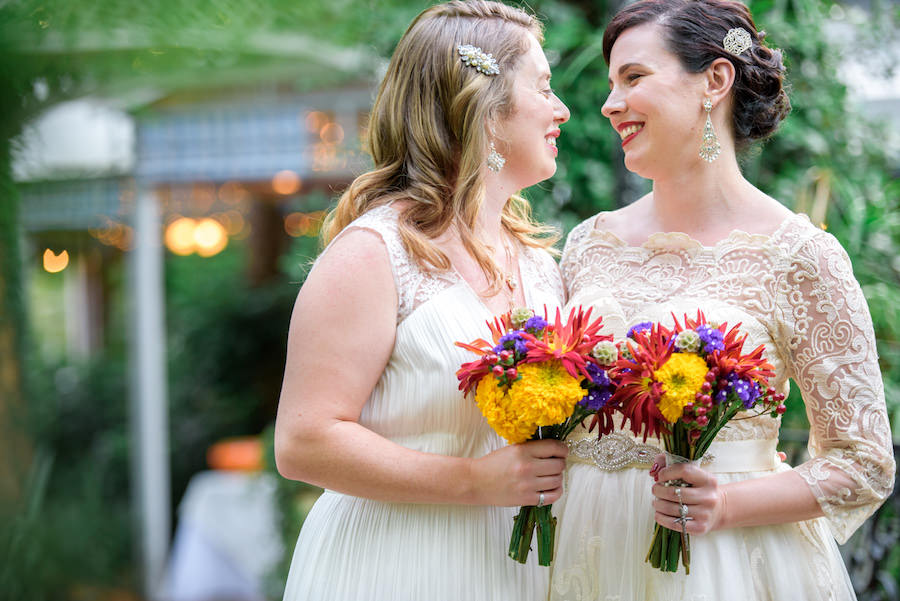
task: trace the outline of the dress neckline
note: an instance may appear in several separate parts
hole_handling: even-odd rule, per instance
[[[706,245],[684,232],[652,232],[641,245],[632,245],[622,239],[610,230],[596,228],[596,220],[599,216],[595,217],[589,234],[592,237],[599,237],[606,240],[616,246],[625,249],[657,250],[662,248],[693,249],[699,249],[713,251],[720,247],[740,241],[752,245],[763,246],[781,237],[793,221],[798,220],[811,225],[809,218],[805,213],[794,213],[784,219],[771,234],[755,233],[749,233],[740,229],[734,229],[726,236],[710,245]]]
[[[479,294],[468,280],[462,276],[451,260],[450,268],[442,273],[438,271],[431,271],[426,274],[436,278],[455,281],[455,285],[460,286],[468,292],[470,296],[474,298],[486,313],[492,315],[498,315],[487,304],[483,296]],[[514,239],[512,241],[516,248],[515,259],[515,268],[517,272],[519,286],[522,290],[525,306],[534,309],[531,305],[533,300],[529,285],[531,282],[526,283],[525,269],[523,271],[523,263],[526,259],[527,247],[518,240]],[[400,212],[394,205],[393,200],[372,210],[376,210],[382,207],[391,213],[395,222],[399,220]],[[410,262],[415,263],[414,259],[409,257]],[[415,267],[425,273],[419,266]]]
[[[526,285],[524,271],[522,268],[525,248],[517,239],[512,242],[518,247],[515,258],[515,267],[518,274],[518,280],[519,286],[522,290],[525,306],[535,310],[531,305],[532,301],[530,290],[530,286]],[[475,298],[483,309],[488,313],[492,315],[499,315],[488,307],[484,297],[478,293],[469,281],[460,274],[455,265],[451,261],[449,272],[453,278]],[[514,301],[512,305],[517,305]]]

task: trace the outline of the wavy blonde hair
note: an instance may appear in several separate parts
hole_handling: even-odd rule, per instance
[[[432,241],[455,224],[464,247],[477,262],[496,290],[502,276],[486,245],[475,235],[475,227],[484,199],[483,167],[489,143],[485,123],[512,113],[512,88],[517,62],[529,49],[528,34],[543,42],[542,26],[536,18],[516,8],[485,0],[463,1],[455,0],[426,9],[410,25],[395,50],[373,107],[369,121],[368,150],[374,160],[374,169],[357,177],[342,195],[336,208],[325,218],[321,238],[325,245],[352,221],[370,209],[398,200],[405,200],[399,220],[401,238],[408,252],[422,269],[449,270],[450,260]],[[551,249],[559,238],[556,229],[533,222],[529,202],[514,194],[505,205],[500,218],[505,231],[529,247]],[[456,46],[469,43],[493,55],[500,65],[500,75],[487,76],[462,63]]]

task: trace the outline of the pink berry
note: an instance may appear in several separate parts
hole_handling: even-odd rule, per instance
[[[697,424],[701,427],[705,427],[709,423],[709,419],[707,416],[703,415],[696,418],[698,419],[696,420]]]
[[[701,389],[704,393],[708,393],[712,389],[712,385],[708,380],[701,385]]]
[[[785,413],[786,411],[786,406],[783,404],[779,404],[775,409],[776,413],[780,415]]]
[[[501,361],[506,361],[511,357],[512,353],[508,350],[502,350],[499,355]]]
[[[512,379],[511,380],[516,378],[517,376],[517,372],[516,368],[512,367],[505,369],[505,373],[507,377],[507,378]]]
[[[504,368],[500,365],[494,365],[494,366],[491,371],[496,376],[502,376],[504,372]]]
[[[702,407],[697,407],[695,410],[695,414],[698,416],[705,416],[707,412],[707,408],[700,406]]]

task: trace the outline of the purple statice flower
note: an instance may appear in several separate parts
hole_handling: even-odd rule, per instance
[[[534,336],[548,326],[548,322],[543,318],[539,316],[535,315],[527,320],[524,325],[523,329]]]
[[[653,323],[648,321],[649,322],[641,322],[631,327],[628,331],[626,335],[628,338],[632,338],[634,333],[640,332],[651,329]]]
[[[610,386],[610,381],[606,371],[594,363],[588,362],[586,366],[586,369],[593,385],[600,386]]]
[[[746,410],[754,406],[761,393],[759,385],[757,382],[740,378],[736,373],[730,373],[726,379],[726,385],[718,390],[714,398],[716,403],[721,403],[726,401],[729,394],[734,392]]]
[[[522,330],[515,330],[502,336],[497,345],[493,348],[493,352],[497,354],[504,350],[514,350],[516,356],[524,355],[527,354],[527,349],[525,341],[521,336]]]
[[[716,350],[723,350],[724,348],[723,336],[722,332],[705,324],[696,327],[696,331],[700,338],[703,344],[702,346],[704,353],[709,353]]]
[[[590,383],[584,381],[582,385],[587,388],[587,392],[579,403],[581,405],[592,411],[596,411],[604,407],[611,397],[613,393],[611,383],[605,370],[592,363],[588,363],[586,368],[590,379]]]
[[[729,384],[728,388],[732,389],[741,401],[745,409],[749,409],[753,406],[760,395],[760,391],[758,383],[741,378],[734,374],[730,374],[728,377]]]

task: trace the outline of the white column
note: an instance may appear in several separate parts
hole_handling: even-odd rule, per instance
[[[63,273],[63,303],[65,336],[67,355],[80,359],[88,358],[92,349],[90,343],[90,322],[88,302],[87,264],[82,252],[75,251],[70,257],[70,263],[68,267]]]
[[[151,601],[161,599],[162,582],[169,545],[171,523],[170,506],[170,472],[168,448],[168,411],[165,339],[163,258],[159,204],[154,190],[146,185],[137,185],[133,223],[134,231],[130,281],[132,292],[131,320],[132,326],[132,401],[131,424],[136,444],[133,456],[133,487],[138,509],[138,537],[145,598]]]

